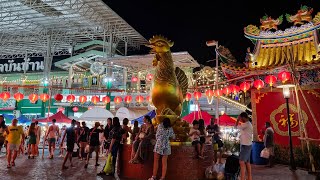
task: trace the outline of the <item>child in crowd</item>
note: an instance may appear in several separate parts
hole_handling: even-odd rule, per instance
[[[192,145],[195,146],[197,154],[197,157],[203,159],[203,156],[201,156],[201,148],[200,135],[200,131],[198,130],[199,126],[199,122],[196,120],[194,120],[192,124],[193,124],[193,126],[190,130],[189,135],[192,141]]]

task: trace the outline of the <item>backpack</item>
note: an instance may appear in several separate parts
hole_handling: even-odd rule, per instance
[[[236,175],[238,174],[240,170],[239,157],[240,156],[232,155],[228,157],[227,156],[225,167],[225,173],[229,174]]]

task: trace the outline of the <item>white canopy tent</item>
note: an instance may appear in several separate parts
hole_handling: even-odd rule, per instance
[[[83,113],[78,119],[78,121],[85,121],[89,124],[93,124],[95,122],[99,122],[104,124],[102,125],[105,125],[107,120],[109,117],[113,118],[114,116],[111,112],[105,109],[97,107],[94,108]]]
[[[146,114],[147,112],[148,114],[148,110],[147,109],[143,110],[131,109],[129,109],[125,107],[122,107],[118,109],[115,116],[118,117],[119,117],[121,125],[124,118],[128,118],[129,120],[129,124],[131,120],[138,118]]]

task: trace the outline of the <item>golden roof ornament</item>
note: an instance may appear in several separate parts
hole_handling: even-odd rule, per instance
[[[174,42],[170,41],[172,40],[169,40],[163,36],[159,35],[156,35],[152,37],[149,41],[150,44],[155,44],[155,43],[160,41],[165,43],[170,47],[172,47],[174,44]]]

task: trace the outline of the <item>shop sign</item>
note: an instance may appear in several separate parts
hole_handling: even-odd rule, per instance
[[[30,58],[26,58],[25,57],[24,62],[20,62],[16,63],[15,60],[8,60],[7,63],[4,63],[0,64],[0,73],[20,72],[35,71],[45,70],[44,69],[44,61],[38,61],[30,62]]]

